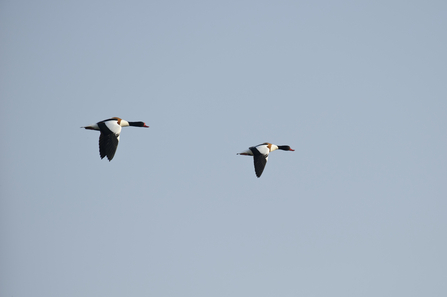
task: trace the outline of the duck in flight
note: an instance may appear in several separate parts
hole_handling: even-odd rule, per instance
[[[262,174],[267,162],[269,153],[276,150],[295,151],[289,147],[291,146],[285,145],[281,145],[279,146],[274,144],[268,143],[264,143],[259,145],[251,147],[247,150],[237,154],[242,155],[253,156],[254,160],[254,164],[256,176],[259,178]]]
[[[137,127],[141,127],[150,128],[143,122],[129,122],[118,117],[114,117],[109,119],[104,120],[92,125],[81,127],[90,130],[100,130],[99,145],[99,149],[101,160],[106,156],[110,162],[113,158],[116,152],[122,127],[132,126]]]

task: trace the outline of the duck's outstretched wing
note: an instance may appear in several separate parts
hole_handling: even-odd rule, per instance
[[[254,164],[256,176],[259,178],[262,174],[267,162],[268,158],[267,156],[263,155],[257,155],[259,156],[254,156]]]
[[[106,155],[108,159],[110,162],[113,158],[117,149],[117,148],[119,141],[119,137],[118,137],[113,133],[106,134],[101,132],[99,139],[99,146],[100,156],[102,160]]]
[[[262,174],[267,162],[268,158],[268,152],[267,150],[267,154],[261,153],[258,149],[257,147],[250,147],[249,149],[252,151],[254,160],[254,165],[256,176],[259,178]]]
[[[121,127],[116,120],[108,120],[103,122],[99,122],[98,125],[101,133],[99,139],[99,146],[100,156],[102,160],[106,155],[110,162],[115,155],[119,141],[119,135],[121,131]]]

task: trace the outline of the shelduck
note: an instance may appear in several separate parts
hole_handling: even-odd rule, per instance
[[[140,121],[136,122],[129,122],[118,117],[114,117],[109,119],[104,120],[92,125],[81,127],[90,130],[100,130],[99,145],[99,149],[101,160],[106,156],[110,162],[113,158],[117,149],[118,144],[122,127],[132,126],[137,127],[141,127],[150,128],[145,123]]]
[[[295,151],[289,147],[291,146],[285,145],[280,145],[280,146],[266,142],[266,143],[251,147],[247,150],[237,154],[240,155],[254,156],[254,164],[256,176],[259,178],[262,174],[267,162],[269,153],[276,150]]]

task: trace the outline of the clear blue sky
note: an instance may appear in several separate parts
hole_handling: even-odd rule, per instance
[[[46,1],[37,1],[3,1],[0,5],[0,114],[3,123],[0,160],[0,295],[6,297],[161,296],[304,296],[308,297],[447,296],[447,180],[447,35],[447,1]],[[124,128],[114,161],[99,160],[97,132],[78,128],[114,116],[148,123],[150,129]],[[252,158],[235,155],[253,145],[265,142],[290,145],[296,152],[273,151],[261,179],[255,177]]]

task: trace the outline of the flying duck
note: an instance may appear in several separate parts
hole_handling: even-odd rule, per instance
[[[119,141],[120,134],[122,127],[132,126],[137,127],[149,127],[143,122],[129,122],[118,117],[114,117],[109,119],[104,120],[92,125],[81,127],[86,129],[93,130],[100,130],[99,145],[99,149],[101,160],[106,156],[110,162],[115,154]]]
[[[289,147],[291,146],[285,145],[281,145],[279,146],[274,144],[268,143],[264,143],[259,145],[251,147],[247,150],[237,154],[240,155],[246,155],[254,157],[254,164],[256,176],[259,178],[262,174],[267,162],[269,153],[278,149],[288,151],[295,151]]]

